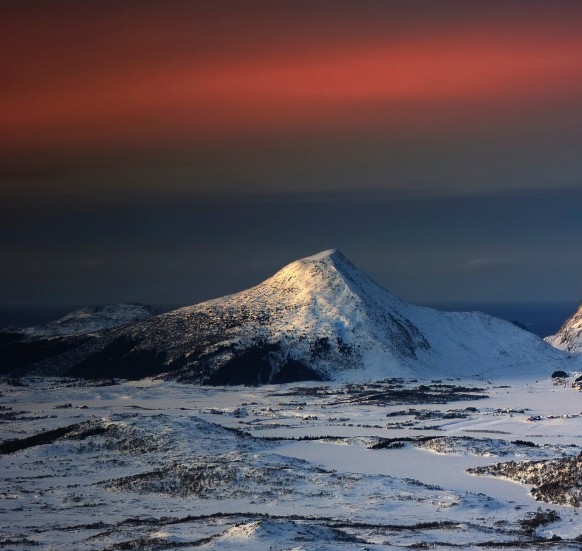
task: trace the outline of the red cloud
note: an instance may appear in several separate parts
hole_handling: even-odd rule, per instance
[[[286,132],[329,132],[379,129],[397,132],[408,129],[418,133],[446,124],[449,131],[458,126],[484,123],[526,110],[527,115],[554,107],[558,102],[576,101],[582,91],[582,37],[565,18],[563,35],[536,22],[530,25],[492,24],[462,28],[442,23],[424,34],[402,32],[384,37],[376,31],[370,38],[361,33],[344,41],[338,32],[317,33],[317,29],[308,28],[304,36],[287,35],[278,39],[260,27],[227,25],[212,36],[211,28],[189,37],[186,22],[167,22],[151,7],[135,22],[129,13],[107,14],[90,21],[79,11],[61,21],[61,28],[50,28],[39,14],[29,22],[17,20],[7,30],[9,58],[4,71],[7,83],[0,95],[5,150],[58,150],[127,147],[188,141],[194,142]],[[148,45],[148,29],[156,47]],[[255,47],[247,46],[256,35]],[[303,41],[298,48],[292,41]],[[239,51],[236,44],[247,44]]]

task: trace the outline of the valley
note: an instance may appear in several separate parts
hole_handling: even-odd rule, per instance
[[[464,549],[578,548],[582,525],[577,508],[533,499],[528,485],[466,472],[469,468],[486,470],[511,461],[574,460],[582,451],[579,439],[582,403],[578,391],[553,379],[516,378],[504,380],[425,380],[398,378],[354,384],[308,382],[257,387],[202,387],[151,379],[129,382],[28,377],[19,381],[22,386],[2,382],[0,420],[1,442],[20,445],[2,448],[0,458],[2,532],[0,546],[9,549],[77,549],[81,550],[154,549],[310,549],[383,550],[409,548]]]
[[[444,312],[403,302],[372,281],[338,251],[332,249],[291,263],[254,288],[162,314],[147,306],[126,304],[81,309],[45,325],[0,332],[0,548],[86,551],[196,549],[219,551],[302,551],[424,549],[579,549],[582,539],[580,476],[582,401],[579,388],[582,358],[572,347],[579,337],[576,314],[551,342],[569,346],[561,350],[514,324],[477,312]]]

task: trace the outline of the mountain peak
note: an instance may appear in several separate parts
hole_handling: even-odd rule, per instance
[[[556,348],[570,352],[578,353],[582,353],[582,302],[571,317],[567,319],[559,330],[555,335],[548,336],[544,340]]]
[[[307,261],[311,261],[316,262],[329,260],[340,259],[345,259],[345,256],[337,249],[328,249],[307,257],[306,257],[301,260]]]
[[[296,260],[285,266],[278,272],[309,269],[315,266],[325,267],[326,266],[342,270],[348,267],[353,271],[357,271],[357,268],[337,249],[330,249]]]
[[[295,261],[285,266],[271,277],[259,285],[256,289],[268,290],[270,294],[283,295],[292,300],[305,300],[307,295],[321,303],[324,296],[332,305],[348,295],[359,295],[364,287],[377,285],[361,272],[337,249],[330,249]]]
[[[549,362],[557,366],[567,355],[546,345],[541,339],[509,323],[478,313],[442,312],[408,304],[392,295],[359,270],[338,249],[329,249],[290,263],[268,279],[250,289],[101,332],[84,339],[73,338],[59,343],[63,348],[72,347],[64,353],[40,350],[34,369],[44,369],[74,377],[121,377],[138,378],[165,373],[180,380],[213,384],[256,384],[335,379],[379,379],[387,377],[439,377],[512,372],[517,373],[545,372]],[[72,317],[85,319],[87,312],[81,312]],[[74,334],[81,332],[75,323]]]
[[[343,273],[348,272],[354,272],[361,273],[347,257],[342,252],[337,249],[329,249],[294,261],[284,267],[276,273],[274,277],[281,273],[309,271],[313,274],[318,273],[323,273],[318,270],[318,268],[324,269],[329,268]],[[324,272],[330,276],[332,272]]]

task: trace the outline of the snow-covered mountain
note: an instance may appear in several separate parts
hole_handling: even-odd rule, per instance
[[[582,304],[580,304],[575,312],[562,326],[556,334],[546,337],[544,340],[548,343],[556,348],[573,353],[582,353]]]
[[[261,384],[313,379],[357,380],[398,376],[427,377],[458,376],[490,376],[505,374],[551,372],[566,356],[534,335],[509,323],[478,312],[452,313],[407,304],[382,288],[361,272],[337,250],[330,250],[291,263],[262,283],[246,291],[173,311],[117,329],[112,329],[92,338],[72,338],[70,346],[47,360],[35,363],[35,368],[76,376],[137,378],[164,373],[181,380],[211,384]]]
[[[116,304],[111,305],[88,307],[68,313],[58,319],[45,324],[32,326],[18,331],[28,337],[41,338],[48,338],[77,335],[99,331],[132,323],[146,319],[158,313],[154,307],[139,304]]]

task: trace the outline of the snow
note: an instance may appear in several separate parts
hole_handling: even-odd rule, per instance
[[[28,337],[37,338],[51,338],[61,336],[70,336],[96,332],[104,329],[122,326],[149,318],[157,313],[152,307],[139,304],[116,304],[103,306],[85,308],[71,312],[58,319],[45,324],[24,328],[19,331]]]
[[[333,361],[320,360],[320,367],[328,376],[346,381],[389,376],[488,376],[492,368],[499,373],[514,374],[532,374],[544,362],[550,362],[557,366],[567,364],[567,359],[546,345],[537,337],[509,323],[478,312],[450,313],[407,304],[383,289],[359,271],[338,250],[329,250],[292,263],[257,287],[230,297],[221,304],[224,309],[268,312],[269,325],[250,323],[242,329],[241,340],[250,339],[248,333],[262,334],[268,340],[292,341],[289,352],[299,358],[308,357],[307,347],[316,339],[327,339],[333,349],[339,338],[362,356],[353,363],[342,361],[341,354],[333,355]]]
[[[578,306],[578,307],[575,313],[567,320],[556,334],[546,337],[545,341],[558,349],[577,354],[582,353],[582,304]]]
[[[78,424],[82,427],[55,441],[0,456],[0,544],[15,550],[36,549],[197,548],[228,551],[237,549],[382,550],[429,546],[433,548],[533,547],[554,534],[564,539],[551,549],[573,549],[582,530],[582,519],[575,508],[536,502],[529,494],[530,486],[499,479],[468,475],[466,469],[513,460],[554,459],[581,453],[582,397],[571,385],[524,376],[491,380],[397,380],[368,384],[308,383],[255,387],[202,387],[150,379],[97,387],[79,381],[44,378],[23,378],[24,387],[1,383],[0,438],[2,442]],[[555,510],[560,519],[529,532],[522,524],[541,508]],[[372,450],[373,445],[394,438],[402,440],[400,446]],[[519,440],[530,441],[538,447],[514,444]],[[431,389],[432,402],[418,388]]]
[[[149,378],[133,381],[30,377],[0,381],[0,546],[20,551],[31,548],[84,550],[198,548],[216,551],[308,550],[477,549],[496,547],[515,549],[551,544],[553,549],[579,548],[582,520],[575,507],[535,501],[541,494],[530,485],[490,476],[512,461],[549,465],[550,474],[582,453],[582,396],[572,384],[582,369],[582,357],[562,352],[514,325],[477,312],[447,313],[406,303],[381,288],[351,264],[339,251],[333,249],[293,262],[253,289],[153,317],[149,309],[131,304],[78,311],[45,326],[25,330],[30,338],[91,334],[91,347],[120,338],[137,350],[152,350],[185,367],[174,376],[192,375],[206,354],[210,372],[259,343],[273,345],[268,352],[273,377],[289,358],[306,363],[330,380],[259,386],[203,386]],[[582,328],[582,319],[575,316],[564,325],[569,332]],[[566,380],[549,378],[559,368],[571,374]],[[252,370],[262,357],[246,364]]]
[[[144,364],[147,375],[167,373],[169,377],[186,382],[220,384],[260,384],[308,379],[333,380],[347,382],[397,377],[424,378],[467,377],[486,378],[504,376],[544,377],[556,370],[582,371],[582,356],[574,357],[547,344],[536,336],[509,323],[478,312],[445,312],[408,304],[382,288],[359,270],[339,250],[331,249],[288,264],[265,281],[248,290],[156,316],[143,307],[127,305],[76,312],[51,324],[26,330],[28,338],[91,333],[91,339],[64,339],[57,348],[39,347],[39,354],[28,368],[35,374],[63,374],[97,377],[139,377],[139,366]]]
[[[309,262],[315,262],[326,261],[341,254],[337,249],[328,249],[305,258],[302,260]]]
[[[379,452],[356,446],[344,446],[339,453],[335,444],[316,442],[295,441],[282,447],[280,453],[289,456],[308,460],[329,469],[348,471],[357,466],[358,472],[370,475],[386,475],[404,479],[413,479],[427,485],[435,485],[459,492],[483,493],[498,500],[512,501],[524,505],[529,503],[528,490],[526,486],[508,485],[506,481],[473,477],[464,472],[467,468],[497,463],[498,457],[489,460],[482,457],[460,456],[438,454],[410,447],[410,448],[383,455],[389,455],[389,461],[387,457],[378,458]]]
[[[574,359],[550,346],[536,336],[509,323],[478,312],[450,313],[408,304],[385,290],[360,271],[337,250],[332,249],[291,263],[257,286],[239,293],[179,309],[107,334],[101,343],[132,342],[127,352],[132,354],[145,353],[164,360],[158,371],[170,371],[172,376],[186,381],[236,384],[282,382],[301,365],[318,378],[344,381],[376,380],[387,377],[436,377],[459,376],[488,377],[502,375],[544,376],[556,369],[582,370],[582,358]],[[232,363],[247,354],[253,357],[245,363],[254,369],[246,368],[243,376]],[[97,344],[93,341],[87,353],[93,353]],[[283,381],[276,379],[284,373]]]

